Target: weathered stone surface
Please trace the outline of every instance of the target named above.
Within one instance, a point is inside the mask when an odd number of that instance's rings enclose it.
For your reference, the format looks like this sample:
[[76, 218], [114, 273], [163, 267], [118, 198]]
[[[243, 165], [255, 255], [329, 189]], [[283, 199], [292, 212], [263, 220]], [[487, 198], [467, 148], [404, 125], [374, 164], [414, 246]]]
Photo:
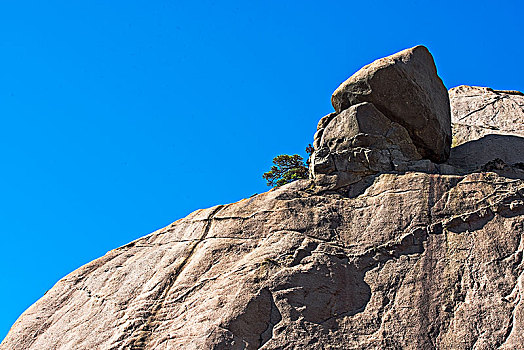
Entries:
[[317, 184], [332, 190], [343, 188], [360, 181], [367, 176], [376, 174], [380, 172], [395, 171], [400, 169], [404, 171], [416, 161], [421, 158], [412, 142], [406, 129], [397, 123], [391, 121], [387, 118], [371, 103], [361, 103], [350, 107], [337, 115], [330, 115], [321, 119], [314, 141], [315, 150], [310, 159], [310, 171]]
[[423, 46], [417, 46], [378, 60], [362, 68], [337, 88], [332, 97], [332, 102], [337, 114], [353, 105], [363, 102], [373, 103], [385, 116], [405, 127], [422, 157], [438, 163], [444, 162], [449, 156], [451, 141], [450, 107], [448, 93], [437, 73], [433, 58], [428, 49]]
[[453, 147], [448, 163], [469, 171], [476, 169], [497, 158], [509, 165], [524, 163], [524, 94], [516, 91], [501, 91], [482, 87], [460, 86], [449, 90], [451, 104], [453, 127]]
[[516, 349], [523, 344], [524, 305], [522, 300], [524, 233], [524, 181], [507, 179], [492, 173], [451, 176], [411, 173], [403, 175], [384, 174], [377, 177], [363, 195], [353, 198], [311, 192], [312, 181], [303, 180], [239, 202], [198, 211], [160, 230], [113, 251], [68, 275], [22, 315], [1, 345], [0, 349], [253, 349], [262, 347], [266, 349], [459, 349], [486, 348]]
[[[496, 108], [486, 123], [496, 119], [494, 126], [512, 135], [484, 135], [479, 139], [469, 139], [453, 149], [449, 164], [436, 164], [420, 155], [408, 130], [384, 115], [374, 103], [358, 103], [320, 119], [310, 164], [313, 179], [298, 181], [239, 202], [196, 211], [166, 227], [112, 251], [63, 278], [18, 319], [0, 346], [0, 350], [23, 349], [450, 349], [523, 349], [524, 340], [524, 177], [519, 177], [519, 165], [508, 164], [505, 154], [493, 152], [485, 159], [468, 159], [486, 150], [481, 140], [491, 137], [492, 145], [516, 146], [521, 138], [511, 126]], [[480, 110], [456, 103], [453, 111], [467, 127], [479, 118], [467, 119]]]
[[524, 137], [524, 93], [516, 91], [510, 91], [494, 90], [490, 88], [462, 85], [449, 90], [453, 128], [453, 147], [458, 146], [468, 141], [479, 139], [487, 135], [510, 135]]

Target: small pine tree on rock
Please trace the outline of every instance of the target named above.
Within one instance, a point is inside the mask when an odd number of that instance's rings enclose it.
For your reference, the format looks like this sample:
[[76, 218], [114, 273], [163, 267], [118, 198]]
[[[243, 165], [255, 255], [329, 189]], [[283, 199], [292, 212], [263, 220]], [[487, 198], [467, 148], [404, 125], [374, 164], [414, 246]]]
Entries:
[[263, 174], [263, 178], [267, 180], [267, 185], [272, 187], [277, 186], [281, 186], [299, 179], [308, 179], [308, 169], [302, 157], [298, 154], [290, 155], [283, 154], [278, 156], [273, 159], [273, 165], [269, 171]]

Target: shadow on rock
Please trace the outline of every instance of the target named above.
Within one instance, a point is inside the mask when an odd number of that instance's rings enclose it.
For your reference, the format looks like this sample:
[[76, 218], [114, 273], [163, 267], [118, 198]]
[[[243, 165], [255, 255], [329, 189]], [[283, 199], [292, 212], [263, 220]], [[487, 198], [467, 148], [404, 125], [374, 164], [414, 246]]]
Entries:
[[485, 169], [488, 171], [506, 170], [507, 176], [501, 173], [500, 175], [513, 178], [524, 178], [523, 166], [518, 163], [524, 163], [524, 137], [509, 135], [487, 135], [479, 139], [467, 142], [451, 149], [450, 157], [447, 163], [455, 167], [463, 169], [467, 171], [474, 171], [497, 159], [508, 165], [518, 164], [513, 171], [515, 174], [508, 172], [509, 169], [497, 169], [496, 165], [491, 169]]
[[373, 183], [378, 176], [382, 174], [404, 174], [407, 172], [420, 172], [432, 174], [453, 175], [465, 175], [478, 172], [494, 172], [503, 177], [514, 179], [524, 179], [524, 137], [509, 135], [488, 135], [476, 140], [470, 141], [451, 149], [451, 154], [449, 159], [446, 163], [440, 164], [433, 163], [428, 160], [419, 161], [413, 164], [408, 171], [385, 171], [363, 177], [361, 180], [342, 190], [347, 191], [346, 196], [352, 198], [362, 195]]
[[369, 286], [364, 280], [365, 271], [359, 269], [344, 256], [321, 255], [314, 258], [313, 262], [306, 265], [295, 273], [286, 276], [284, 280], [276, 287], [275, 296], [290, 306], [289, 318], [294, 321], [300, 318], [311, 323], [320, 324], [333, 317], [352, 315], [364, 310], [371, 296], [371, 290]]
[[371, 288], [364, 278], [367, 272], [379, 266], [383, 266], [388, 260], [397, 259], [403, 255], [420, 254], [424, 252], [424, 243], [429, 235], [425, 228], [417, 228], [398, 242], [381, 247], [357, 257], [350, 258], [343, 253], [333, 254], [324, 253], [319, 251], [305, 257], [301, 262], [302, 268], [282, 278], [272, 289], [278, 304], [283, 300], [283, 305], [289, 305], [286, 317], [293, 321], [301, 320], [320, 325], [328, 325], [332, 328], [337, 326], [333, 323], [326, 323], [342, 317], [351, 316], [364, 311], [371, 298]]
[[242, 349], [249, 348], [258, 349], [273, 337], [273, 332], [274, 326], [282, 320], [282, 316], [275, 304], [273, 296], [268, 288], [263, 288], [248, 302], [243, 310], [233, 319], [222, 326], [222, 331], [212, 335], [208, 345], [214, 344], [212, 348], [216, 350], [229, 349]]

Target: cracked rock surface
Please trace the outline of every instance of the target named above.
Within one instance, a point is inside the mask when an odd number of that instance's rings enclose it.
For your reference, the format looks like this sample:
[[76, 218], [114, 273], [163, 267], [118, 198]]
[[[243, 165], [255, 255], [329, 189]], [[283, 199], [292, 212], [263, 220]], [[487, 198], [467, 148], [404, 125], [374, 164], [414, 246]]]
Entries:
[[453, 129], [453, 144], [455, 147], [468, 141], [479, 139], [484, 136], [491, 134], [508, 135], [520, 136], [524, 137], [524, 93], [518, 91], [504, 90], [495, 90], [490, 88], [473, 86], [462, 85], [449, 90], [451, 106]]
[[283, 349], [309, 348], [316, 349], [466, 349], [517, 348], [523, 343], [524, 305], [522, 299], [524, 232], [524, 182], [488, 172], [463, 176], [410, 173], [403, 175], [385, 174], [378, 176], [364, 194], [354, 198], [315, 193], [312, 180], [302, 180], [237, 203], [197, 211], [165, 228], [112, 251], [68, 275], [19, 318], [0, 347], [4, 349]]
[[[31, 349], [409, 349], [523, 349], [524, 340], [524, 178], [519, 167], [494, 148], [488, 153], [480, 141], [487, 136], [463, 133], [463, 143], [452, 149], [449, 163], [435, 164], [415, 143], [408, 128], [386, 116], [374, 103], [363, 101], [320, 119], [310, 162], [311, 180], [300, 180], [235, 203], [199, 210], [168, 226], [114, 250], [63, 278], [17, 320], [0, 346], [0, 350]], [[470, 91], [489, 99], [492, 93], [519, 96], [518, 92], [496, 92], [463, 87], [451, 91], [453, 116], [467, 125], [483, 128], [493, 121], [513, 146], [518, 144], [521, 124], [505, 121], [515, 115], [493, 110], [495, 116], [480, 124], [477, 97], [470, 107]], [[489, 154], [484, 159], [471, 158], [476, 151]]]
[[451, 105], [453, 128], [453, 147], [448, 163], [469, 170], [475, 169], [496, 158], [508, 165], [522, 163], [521, 169], [524, 170], [524, 94], [517, 91], [508, 91], [494, 90], [490, 88], [467, 86], [463, 85], [449, 90]]
[[451, 137], [451, 118], [448, 92], [437, 73], [433, 58], [428, 49], [422, 46], [417, 46], [375, 61], [359, 70], [337, 88], [331, 97], [335, 111], [321, 119], [318, 125], [313, 144], [314, 151], [309, 160], [311, 178], [326, 190], [349, 191], [351, 196], [361, 193], [359, 188], [369, 185], [372, 177], [380, 173], [413, 171], [440, 172], [438, 163], [446, 162], [450, 153]]

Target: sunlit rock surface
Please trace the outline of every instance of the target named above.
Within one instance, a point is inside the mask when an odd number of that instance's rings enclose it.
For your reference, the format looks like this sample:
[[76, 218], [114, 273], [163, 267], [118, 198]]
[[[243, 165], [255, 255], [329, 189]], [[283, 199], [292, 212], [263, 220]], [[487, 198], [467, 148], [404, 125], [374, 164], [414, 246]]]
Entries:
[[349, 78], [333, 93], [332, 102], [337, 114], [353, 105], [363, 102], [371, 102], [387, 117], [406, 128], [422, 156], [438, 163], [443, 162], [448, 159], [451, 142], [450, 110], [448, 93], [439, 76], [432, 55], [425, 46], [416, 46], [387, 57], [377, 60], [361, 69]]
[[501, 168], [516, 164], [518, 168], [524, 171], [524, 94], [517, 91], [501, 91], [483, 87], [461, 86], [449, 90], [450, 95], [453, 127], [453, 142], [454, 146], [448, 163], [470, 170], [477, 169], [493, 159], [499, 159], [497, 167]]
[[[332, 163], [313, 160], [313, 179], [299, 181], [235, 203], [199, 210], [165, 228], [112, 251], [63, 278], [19, 318], [1, 345], [0, 349], [362, 349], [523, 349], [524, 340], [524, 303], [522, 299], [524, 276], [524, 182], [519, 176], [520, 167], [494, 151], [483, 162], [461, 163], [453, 154], [476, 154], [479, 139], [468, 135], [456, 149], [452, 149], [449, 163], [436, 164], [418, 151], [408, 130], [368, 102], [354, 105], [321, 119], [315, 141], [315, 152], [322, 148], [334, 156]], [[510, 122], [495, 107], [493, 118], [503, 131], [496, 137], [509, 137], [511, 146], [521, 143], [520, 123]], [[468, 98], [454, 99], [453, 89], [451, 103], [454, 119], [478, 108], [467, 105]], [[365, 150], [360, 164], [376, 164], [378, 168], [359, 169], [349, 156], [359, 147]], [[353, 175], [362, 177], [359, 182], [348, 181]], [[474, 125], [464, 117], [460, 119], [466, 125]], [[392, 163], [382, 162], [381, 155]]]

